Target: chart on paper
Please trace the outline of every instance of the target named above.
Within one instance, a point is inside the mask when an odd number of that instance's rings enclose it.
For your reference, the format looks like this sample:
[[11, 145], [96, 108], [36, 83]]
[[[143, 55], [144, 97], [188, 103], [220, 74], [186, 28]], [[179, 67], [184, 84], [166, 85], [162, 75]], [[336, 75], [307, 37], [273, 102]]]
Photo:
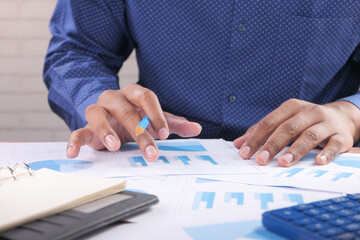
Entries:
[[[185, 221], [193, 221], [194, 223], [203, 222], [209, 223], [210, 219], [227, 219], [228, 221], [239, 220], [239, 216], [258, 216], [258, 220], [263, 211], [294, 205], [343, 195], [331, 193], [308, 191], [299, 189], [287, 188], [279, 188], [258, 186], [254, 186], [243, 184], [213, 181], [208, 181], [201, 179], [197, 179], [185, 176], [169, 176], [151, 180], [151, 184], [147, 178], [128, 178], [127, 187], [134, 191], [141, 191], [154, 194], [158, 196], [163, 206], [172, 206], [167, 213], [166, 219], [188, 219]], [[153, 215], [141, 216], [133, 221], [138, 222], [145, 222], [156, 218], [160, 222], [163, 217], [156, 215], [157, 211], [153, 211]], [[209, 219], [209, 221], [204, 220]]]
[[354, 154], [342, 154], [335, 158], [331, 163], [322, 166], [314, 164], [314, 159], [317, 153], [312, 151], [296, 164], [289, 168], [283, 168], [278, 166], [276, 161], [273, 161], [267, 168], [267, 173], [261, 176], [261, 178], [254, 176], [231, 175], [217, 176], [202, 176], [205, 178], [207, 177], [213, 179], [224, 181], [229, 181], [243, 183], [247, 183], [271, 186], [287, 186], [318, 190], [324, 190], [337, 192], [356, 193], [360, 192], [360, 188], [354, 187], [360, 185], [360, 159], [358, 155]]
[[34, 169], [47, 168], [59, 171], [68, 172], [79, 175], [102, 177], [146, 176], [152, 175], [165, 175], [212, 174], [259, 174], [263, 172], [259, 166], [252, 161], [246, 161], [240, 158], [236, 151], [227, 145], [225, 141], [219, 140], [188, 139], [186, 140], [169, 140], [156, 142], [160, 152], [160, 156], [158, 160], [154, 162], [150, 162], [145, 159], [136, 143], [129, 143], [123, 144], [120, 150], [115, 152], [103, 151], [96, 151], [86, 146], [82, 147], [78, 157], [75, 159], [66, 159], [66, 149], [67, 143], [21, 143], [2, 145], [0, 147], [5, 152], [6, 158], [2, 164], [10, 166], [18, 162], [24, 162], [30, 164]]
[[120, 150], [120, 154], [116, 154], [116, 158], [119, 168], [121, 176], [168, 175], [201, 174], [208, 174], [211, 172], [214, 174], [227, 174], [231, 173], [235, 174], [244, 173], [263, 173], [257, 165], [252, 162], [242, 160], [234, 149], [229, 147], [223, 140], [186, 140], [158, 141], [157, 144], [160, 152], [160, 156], [156, 162], [147, 162], [136, 144], [132, 143], [123, 145]]

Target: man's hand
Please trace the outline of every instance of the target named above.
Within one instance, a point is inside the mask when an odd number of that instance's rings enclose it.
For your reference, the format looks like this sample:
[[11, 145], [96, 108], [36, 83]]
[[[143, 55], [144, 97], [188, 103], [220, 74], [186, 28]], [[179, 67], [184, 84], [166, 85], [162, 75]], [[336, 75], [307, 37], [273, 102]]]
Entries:
[[[88, 123], [85, 127], [72, 132], [68, 144], [67, 153], [67, 157], [74, 158], [78, 156], [81, 146], [88, 145], [92, 148], [99, 150], [106, 148], [111, 151], [116, 151], [120, 148], [121, 144], [131, 141], [136, 141], [145, 158], [149, 161], [155, 161], [159, 156], [159, 152], [154, 139], [166, 139], [170, 133], [174, 133], [184, 137], [188, 137], [197, 136], [201, 131], [201, 126], [196, 123], [187, 121], [185, 118], [179, 117], [162, 111], [160, 104], [156, 95], [150, 90], [136, 84], [132, 84], [120, 90], [109, 90], [102, 93], [99, 97], [97, 103], [88, 107], [85, 111], [85, 115]], [[146, 114], [149, 118], [151, 123], [145, 132], [137, 136], [135, 130], [141, 119]]]
[[354, 143], [358, 141], [360, 136], [360, 110], [350, 102], [342, 101], [335, 102], [323, 105], [319, 105], [296, 99], [290, 99], [283, 104], [253, 126], [242, 136], [234, 141], [234, 145], [240, 149], [239, 154], [243, 159], [248, 159], [258, 151], [255, 157], [256, 161], [259, 165], [267, 165], [273, 158], [278, 153], [291, 142], [293, 142], [287, 151], [278, 158], [278, 162], [280, 166], [288, 167], [293, 165], [297, 162], [312, 149], [318, 146], [323, 147], [322, 151], [315, 157], [315, 162], [320, 165], [327, 164], [337, 155], [350, 149]]

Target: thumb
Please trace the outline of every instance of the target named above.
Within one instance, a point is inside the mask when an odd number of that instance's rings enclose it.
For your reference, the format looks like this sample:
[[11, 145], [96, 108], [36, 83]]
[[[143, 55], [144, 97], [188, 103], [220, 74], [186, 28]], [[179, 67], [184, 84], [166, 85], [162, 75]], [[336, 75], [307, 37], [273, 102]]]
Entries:
[[191, 122], [182, 117], [176, 116], [172, 114], [165, 112], [164, 113], [164, 114], [168, 124], [170, 132], [178, 135], [182, 137], [193, 137], [199, 135], [201, 132], [202, 128], [200, 124], [193, 122]]

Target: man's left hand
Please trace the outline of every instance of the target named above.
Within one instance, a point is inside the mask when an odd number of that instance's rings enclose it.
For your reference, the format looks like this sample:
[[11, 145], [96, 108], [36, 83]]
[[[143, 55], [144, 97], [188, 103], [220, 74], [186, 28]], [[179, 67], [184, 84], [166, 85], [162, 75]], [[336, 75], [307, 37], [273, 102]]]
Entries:
[[315, 158], [315, 162], [320, 165], [327, 164], [340, 153], [347, 151], [360, 139], [360, 111], [354, 104], [344, 101], [338, 101], [323, 105], [319, 105], [296, 99], [290, 99], [276, 109], [250, 128], [245, 134], [234, 141], [234, 145], [239, 149], [239, 154], [243, 159], [248, 159], [256, 153], [255, 160], [260, 165], [267, 165], [274, 157], [278, 153], [292, 141], [291, 145], [278, 159], [279, 166], [288, 167], [293, 165], [297, 162], [312, 149], [318, 146], [324, 147]]

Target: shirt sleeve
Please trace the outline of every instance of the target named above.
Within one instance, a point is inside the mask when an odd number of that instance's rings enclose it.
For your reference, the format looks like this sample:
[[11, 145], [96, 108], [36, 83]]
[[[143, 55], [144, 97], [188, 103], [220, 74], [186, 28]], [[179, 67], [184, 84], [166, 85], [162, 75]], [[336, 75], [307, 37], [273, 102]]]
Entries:
[[126, 24], [125, 9], [123, 1], [119, 0], [58, 0], [53, 16], [50, 22], [50, 31], [52, 35], [45, 61], [43, 77], [46, 85], [49, 90], [48, 99], [51, 109], [62, 118], [63, 118], [71, 130], [83, 127], [86, 123], [84, 112], [87, 106], [95, 103], [102, 92], [109, 89], [119, 89], [119, 81], [117, 75], [123, 63], [130, 54], [134, 47]]
[[[358, 79], [357, 81], [360, 82], [360, 43], [355, 50], [353, 54], [351, 63], [352, 65], [352, 74], [356, 75]], [[348, 96], [340, 99], [338, 100], [347, 101], [353, 104], [359, 108], [360, 111], [360, 91], [358, 90], [354, 95]]]

